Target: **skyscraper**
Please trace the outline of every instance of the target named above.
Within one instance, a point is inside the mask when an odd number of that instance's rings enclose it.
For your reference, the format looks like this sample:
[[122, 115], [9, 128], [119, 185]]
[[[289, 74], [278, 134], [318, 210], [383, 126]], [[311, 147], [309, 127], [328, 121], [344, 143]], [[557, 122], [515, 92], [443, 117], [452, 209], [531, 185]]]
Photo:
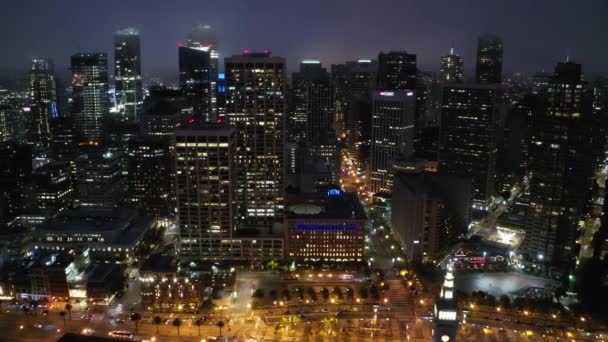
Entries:
[[579, 220], [587, 214], [595, 164], [596, 150], [602, 146], [594, 134], [596, 125], [592, 107], [592, 95], [582, 80], [582, 65], [571, 62], [558, 63], [555, 74], [546, 91], [541, 93], [546, 99], [546, 104], [532, 109], [529, 151], [529, 169], [532, 175], [530, 183], [529, 229], [526, 233], [523, 249], [533, 259], [541, 259], [554, 265], [565, 271], [574, 266], [574, 259], [577, 254], [575, 242]]
[[367, 59], [360, 59], [356, 61], [350, 61], [340, 65], [332, 65], [332, 78], [335, 89], [336, 127], [340, 132], [340, 137], [345, 140], [350, 158], [361, 172], [367, 169], [370, 153], [369, 149], [371, 134], [371, 98], [373, 91], [376, 87], [376, 77], [378, 70], [378, 62]]
[[75, 137], [77, 142], [98, 142], [102, 140], [103, 134], [103, 121], [107, 116], [109, 111], [108, 90], [108, 69], [107, 54], [103, 53], [80, 53], [71, 56], [72, 82], [73, 91], [72, 114], [74, 118]]
[[188, 46], [178, 45], [179, 59], [179, 83], [182, 90], [192, 111], [191, 115], [196, 118], [211, 121], [211, 83], [210, 66], [211, 60], [209, 47], [201, 46]]
[[285, 118], [285, 60], [280, 57], [271, 57], [269, 52], [255, 53], [246, 50], [241, 56], [236, 55], [225, 59], [226, 97], [226, 121], [237, 129], [239, 136], [236, 154], [239, 171], [238, 190], [240, 216], [247, 221], [266, 223], [282, 219], [284, 196], [284, 154], [285, 140], [284, 136]]
[[177, 211], [179, 219], [180, 255], [185, 258], [210, 259], [227, 259], [232, 258], [231, 239], [237, 223], [236, 190], [236, 174], [237, 170], [235, 156], [237, 145], [236, 130], [228, 125], [196, 122], [191, 121], [176, 130], [176, 167]]
[[115, 87], [117, 104], [120, 115], [120, 121], [127, 122], [139, 121], [141, 117], [143, 109], [143, 94], [141, 64], [140, 41], [139, 32], [133, 28], [128, 28], [117, 31], [115, 35]]
[[487, 205], [494, 190], [494, 176], [497, 150], [495, 129], [497, 117], [498, 103], [500, 96], [496, 86], [488, 85], [463, 85], [451, 84], [445, 86], [443, 90], [443, 103], [440, 136], [439, 153], [439, 172], [458, 176], [471, 178], [473, 191], [472, 198], [476, 207], [482, 208]]
[[78, 157], [75, 162], [76, 166], [76, 186], [77, 190], [76, 205], [82, 207], [108, 209], [118, 206], [123, 197], [123, 174], [122, 153], [109, 149], [104, 149], [84, 154]]
[[48, 146], [51, 139], [51, 131], [50, 122], [51, 118], [58, 116], [56, 86], [54, 75], [54, 70], [52, 62], [47, 59], [33, 59], [30, 75], [30, 93], [31, 123], [29, 131], [29, 140], [37, 145]]
[[391, 51], [387, 53], [381, 52], [378, 57], [377, 90], [397, 91], [416, 90], [416, 77], [417, 73], [416, 58], [416, 54], [411, 54], [406, 51]]
[[441, 58], [440, 80], [445, 83], [462, 83], [464, 70], [463, 63], [463, 59], [461, 56], [457, 55], [454, 48], [451, 48], [449, 53]]
[[207, 47], [209, 50], [210, 62], [209, 60], [210, 98], [209, 121], [215, 121], [218, 115], [218, 109], [217, 92], [220, 90], [218, 86], [219, 66], [219, 62], [218, 41], [214, 30], [208, 25], [200, 24], [193, 28], [187, 38], [187, 47]]
[[480, 37], [478, 41], [476, 72], [476, 82], [482, 84], [500, 84], [502, 79], [503, 47], [503, 42], [501, 38], [491, 34], [487, 34]]
[[373, 193], [382, 193], [391, 194], [393, 187], [393, 162], [400, 158], [409, 158], [413, 154], [414, 120], [416, 100], [413, 91], [409, 91], [378, 91], [373, 95], [372, 110], [371, 155], [370, 163], [369, 190]]
[[153, 138], [149, 137], [148, 138], [129, 141], [127, 156], [127, 167], [128, 173], [127, 184], [128, 188], [127, 199], [131, 205], [139, 209], [144, 213], [148, 215], [165, 217], [173, 214], [174, 210], [174, 184], [172, 180], [173, 159], [170, 153], [169, 144], [160, 137]]

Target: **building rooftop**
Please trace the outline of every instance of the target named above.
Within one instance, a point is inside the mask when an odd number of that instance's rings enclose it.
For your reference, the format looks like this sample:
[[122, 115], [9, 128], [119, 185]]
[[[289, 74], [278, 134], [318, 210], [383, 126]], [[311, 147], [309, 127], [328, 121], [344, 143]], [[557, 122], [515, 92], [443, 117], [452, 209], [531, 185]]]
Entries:
[[176, 261], [174, 257], [160, 254], [154, 254], [149, 257], [140, 269], [140, 272], [151, 272], [168, 273], [177, 272], [178, 267]]
[[48, 234], [67, 235], [86, 234], [96, 234], [103, 235], [105, 244], [123, 245], [128, 246], [139, 240], [148, 229], [154, 226], [156, 220], [152, 217], [139, 215], [137, 210], [132, 209], [118, 208], [106, 210], [92, 209], [82, 209], [69, 210], [64, 212], [50, 222], [42, 224], [35, 230], [34, 234], [35, 240], [45, 242], [45, 236]]
[[336, 189], [331, 189], [324, 193], [303, 193], [288, 195], [285, 216], [288, 219], [366, 219], [367, 217], [362, 205], [355, 193], [346, 193]]

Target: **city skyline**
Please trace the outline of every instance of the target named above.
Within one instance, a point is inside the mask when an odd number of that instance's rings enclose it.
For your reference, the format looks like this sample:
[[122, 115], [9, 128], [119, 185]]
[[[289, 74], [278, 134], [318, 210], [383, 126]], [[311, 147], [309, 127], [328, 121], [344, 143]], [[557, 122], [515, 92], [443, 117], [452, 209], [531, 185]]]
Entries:
[[[139, 2], [86, 5], [92, 9], [86, 12], [80, 2], [62, 1], [66, 6], [26, 1], [11, 5], [16, 12], [27, 11], [30, 15], [16, 22], [11, 16], [0, 19], [0, 36], [11, 48], [6, 51], [0, 71], [0, 79], [15, 78], [19, 70], [25, 69], [33, 58], [51, 58], [55, 63], [58, 75], [65, 79], [70, 55], [77, 52], [112, 52], [113, 33], [117, 30], [133, 26], [141, 32], [143, 78], [159, 77], [168, 81], [177, 80], [177, 44], [186, 41], [189, 31], [198, 24], [209, 24], [214, 28], [221, 44], [220, 59], [246, 49], [259, 50], [266, 48], [286, 58], [288, 71], [295, 71], [302, 59], [319, 59], [326, 65], [359, 58], [375, 58], [379, 51], [406, 50], [417, 55], [421, 70], [439, 71], [440, 57], [448, 52], [453, 43], [465, 61], [466, 78], [473, 76], [477, 38], [486, 33], [495, 33], [505, 42], [504, 71], [530, 73], [541, 70], [550, 71], [554, 63], [565, 60], [567, 55], [586, 66], [585, 70], [590, 76], [607, 72], [602, 63], [608, 56], [608, 48], [598, 44], [604, 31], [598, 28], [606, 25], [599, 14], [606, 12], [608, 4], [599, 1], [587, 2], [574, 7], [563, 1], [500, 4], [476, 2], [470, 7], [435, 2], [423, 3], [383, 1], [383, 6], [367, 8], [362, 1], [346, 2], [339, 1], [317, 6], [311, 3], [285, 4], [273, 1], [264, 1], [256, 6], [240, 1], [230, 1], [212, 6], [185, 0], [178, 7], [160, 3], [144, 6]], [[70, 17], [69, 23], [57, 25], [57, 20]], [[510, 24], [513, 20], [532, 24], [516, 26]], [[366, 25], [359, 25], [352, 18], [367, 20]], [[307, 29], [294, 31], [288, 28], [306, 25]], [[271, 17], [268, 13], [269, 8], [273, 9]], [[528, 51], [522, 55], [516, 51]]]

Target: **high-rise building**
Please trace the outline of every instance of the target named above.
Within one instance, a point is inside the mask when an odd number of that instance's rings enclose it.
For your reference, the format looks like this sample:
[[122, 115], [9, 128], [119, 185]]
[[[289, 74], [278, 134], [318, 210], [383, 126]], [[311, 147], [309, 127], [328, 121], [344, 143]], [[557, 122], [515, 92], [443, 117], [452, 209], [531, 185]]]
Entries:
[[169, 144], [161, 139], [153, 138], [130, 140], [128, 147], [127, 160], [128, 179], [127, 184], [128, 188], [127, 197], [128, 202], [133, 206], [140, 209], [144, 214], [155, 216], [165, 217], [173, 214], [174, 210], [173, 198], [174, 188], [172, 180], [173, 159], [170, 153]]
[[398, 91], [415, 90], [416, 86], [417, 69], [416, 62], [416, 55], [408, 53], [407, 51], [391, 51], [387, 53], [380, 52], [378, 59], [377, 90]]
[[336, 127], [340, 134], [340, 138], [345, 140], [349, 156], [360, 172], [366, 171], [370, 154], [369, 150], [371, 135], [371, 98], [376, 85], [376, 77], [378, 68], [377, 62], [369, 59], [361, 59], [356, 61], [350, 61], [340, 65], [332, 65], [332, 77], [335, 89], [336, 99]]
[[236, 187], [237, 169], [235, 155], [237, 148], [236, 130], [232, 127], [223, 124], [201, 123], [191, 121], [175, 130], [177, 207], [180, 239], [180, 253], [181, 257], [212, 260], [232, 258], [232, 237], [237, 225]]
[[445, 83], [462, 83], [464, 78], [464, 69], [463, 58], [456, 53], [454, 48], [451, 48], [449, 53], [441, 58], [440, 80]]
[[209, 121], [214, 122], [218, 116], [218, 92], [220, 91], [219, 84], [219, 62], [218, 41], [215, 32], [210, 25], [200, 24], [193, 28], [187, 38], [187, 46], [197, 48], [208, 48], [209, 54], [209, 90], [210, 88], [209, 102], [210, 106], [209, 111]]
[[237, 193], [240, 216], [247, 221], [263, 224], [282, 219], [284, 197], [285, 121], [285, 60], [280, 57], [272, 57], [268, 51], [261, 53], [253, 53], [246, 50], [242, 56], [235, 55], [225, 59], [226, 87], [226, 113], [227, 123], [235, 127], [239, 133], [238, 146], [236, 152], [239, 174]]
[[32, 176], [32, 145], [15, 143], [13, 141], [0, 143], [0, 165], [3, 165], [0, 169], [0, 226], [1, 228], [26, 210], [30, 201], [29, 197], [30, 193]]
[[155, 137], [163, 140], [168, 143], [172, 141], [175, 128], [179, 122], [184, 120], [188, 115], [187, 101], [182, 91], [178, 90], [159, 87], [154, 87], [150, 89], [150, 95], [145, 99], [143, 116], [140, 124], [141, 134], [148, 137]]
[[72, 96], [72, 115], [74, 119], [75, 137], [77, 142], [100, 142], [103, 137], [103, 122], [107, 117], [109, 111], [108, 88], [108, 65], [107, 54], [103, 53], [80, 53], [71, 56], [72, 84], [73, 91]]
[[51, 133], [50, 120], [54, 117], [58, 117], [56, 86], [54, 75], [54, 70], [52, 62], [47, 59], [33, 59], [30, 74], [30, 95], [31, 123], [29, 131], [29, 140], [36, 145], [45, 146], [49, 145], [51, 138]]
[[123, 198], [124, 193], [123, 174], [123, 157], [121, 152], [115, 151], [108, 149], [104, 149], [84, 154], [78, 157], [75, 162], [76, 166], [76, 185], [77, 191], [76, 202], [76, 206], [80, 207], [102, 209], [110, 209], [118, 206]]
[[439, 172], [454, 175], [471, 178], [473, 182], [473, 193], [472, 198], [476, 207], [483, 208], [488, 204], [494, 191], [494, 180], [497, 148], [496, 143], [496, 123], [500, 96], [497, 87], [492, 85], [465, 85], [451, 84], [445, 86], [443, 90], [443, 102], [438, 160], [439, 164]]
[[143, 109], [143, 96], [141, 63], [140, 42], [139, 32], [133, 28], [127, 28], [116, 32], [114, 49], [115, 55], [115, 89], [117, 106], [120, 114], [119, 121], [128, 122], [139, 121], [141, 117]]
[[546, 99], [546, 105], [534, 109], [531, 118], [531, 132], [529, 143], [529, 170], [532, 176], [530, 182], [530, 204], [528, 213], [530, 225], [523, 244], [523, 251], [532, 258], [544, 262], [548, 262], [564, 271], [572, 270], [577, 252], [576, 240], [579, 221], [587, 214], [596, 161], [597, 150], [601, 148], [600, 137], [594, 135], [596, 123], [592, 108], [593, 96], [582, 80], [582, 65], [571, 62], [558, 63], [555, 72], [555, 76], [545, 92], [541, 92]]
[[69, 162], [51, 162], [38, 168], [33, 171], [33, 179], [35, 186], [36, 199], [37, 203], [37, 208], [42, 209], [50, 209], [56, 212], [60, 212], [73, 206], [74, 197], [75, 191], [73, 183], [71, 166]]
[[469, 221], [471, 186], [471, 180], [466, 178], [427, 172], [401, 172], [395, 175], [391, 206], [391, 219], [395, 236], [406, 254], [411, 260], [418, 259], [437, 260], [443, 252], [457, 242], [459, 235], [465, 234]]
[[393, 171], [393, 163], [398, 159], [411, 157], [413, 153], [414, 123], [415, 108], [416, 102], [414, 91], [379, 91], [374, 94], [372, 104], [371, 154], [369, 180], [369, 191], [373, 193], [383, 193], [390, 194], [392, 190], [394, 172]]
[[210, 53], [209, 47], [199, 46], [188, 46], [178, 45], [179, 57], [179, 79], [180, 87], [183, 92], [192, 111], [191, 116], [210, 122], [211, 116], [210, 106], [211, 97]]
[[288, 123], [288, 139], [294, 142], [303, 143], [307, 145], [312, 158], [323, 160], [329, 168], [331, 173], [337, 176], [339, 171], [339, 152], [334, 128], [334, 101], [330, 75], [319, 61], [305, 60], [300, 63], [300, 71], [293, 74], [292, 100], [293, 104]]
[[482, 84], [500, 84], [502, 79], [503, 49], [503, 42], [501, 38], [491, 34], [487, 34], [480, 37], [478, 41], [476, 72], [476, 82]]

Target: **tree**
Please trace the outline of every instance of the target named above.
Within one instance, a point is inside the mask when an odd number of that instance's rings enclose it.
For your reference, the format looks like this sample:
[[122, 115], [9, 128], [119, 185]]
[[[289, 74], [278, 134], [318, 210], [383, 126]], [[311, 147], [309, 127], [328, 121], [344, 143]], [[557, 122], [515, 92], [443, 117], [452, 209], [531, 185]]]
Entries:
[[307, 293], [310, 298], [313, 302], [317, 300], [317, 296], [315, 291], [313, 287], [309, 287], [307, 290]]
[[63, 319], [64, 323], [64, 328], [66, 325], [66, 312], [64, 311], [60, 311], [59, 314]]
[[225, 323], [221, 320], [217, 322], [216, 325], [219, 329], [219, 336], [222, 337], [222, 329], [225, 325]]
[[342, 300], [343, 298], [343, 293], [340, 287], [339, 286], [335, 286], [333, 290], [333, 292], [338, 299], [338, 300]]
[[200, 336], [200, 328], [202, 324], [202, 318], [197, 318], [199, 319], [195, 320], [194, 324], [197, 326], [198, 330], [198, 336]]
[[291, 296], [290, 291], [286, 288], [285, 287], [282, 291], [281, 296], [285, 301], [287, 301], [291, 300]]
[[67, 312], [70, 320], [72, 320], [71, 312], [72, 306], [72, 305], [68, 303], [68, 304], [65, 305], [65, 309]]
[[329, 298], [329, 290], [326, 288], [322, 288], [321, 293], [324, 300], [327, 301]]
[[272, 289], [269, 293], [269, 297], [274, 301], [278, 298], [278, 294], [276, 290]]
[[347, 299], [351, 301], [354, 300], [354, 292], [352, 288], [350, 286], [348, 289], [347, 287], [346, 293]]
[[180, 336], [180, 326], [182, 325], [182, 321], [178, 318], [176, 318], [172, 321], [172, 325], [177, 328], [177, 335]]
[[135, 328], [137, 334], [138, 332], [138, 326], [139, 322], [142, 318], [141, 314], [137, 313], [138, 312], [133, 312], [130, 317], [130, 320], [134, 322], [135, 324]]
[[366, 300], [368, 297], [368, 291], [367, 287], [363, 286], [359, 289], [359, 297], [360, 295], [361, 299]]
[[261, 289], [257, 289], [253, 292], [252, 297], [259, 300], [261, 300], [264, 296], [264, 291]]
[[158, 335], [159, 333], [159, 327], [161, 323], [162, 325], [162, 318], [159, 316], [155, 316], [153, 319], [153, 321], [156, 326], [156, 331]]
[[304, 289], [301, 287], [297, 287], [296, 289], [295, 287], [295, 292], [296, 292], [299, 299], [302, 300], [304, 299]]
[[380, 294], [378, 288], [374, 285], [372, 285], [369, 290], [371, 295], [376, 301], [380, 300]]
[[495, 307], [496, 305], [496, 300], [495, 296], [491, 295], [487, 295], [486, 298], [486, 304], [491, 307]]

